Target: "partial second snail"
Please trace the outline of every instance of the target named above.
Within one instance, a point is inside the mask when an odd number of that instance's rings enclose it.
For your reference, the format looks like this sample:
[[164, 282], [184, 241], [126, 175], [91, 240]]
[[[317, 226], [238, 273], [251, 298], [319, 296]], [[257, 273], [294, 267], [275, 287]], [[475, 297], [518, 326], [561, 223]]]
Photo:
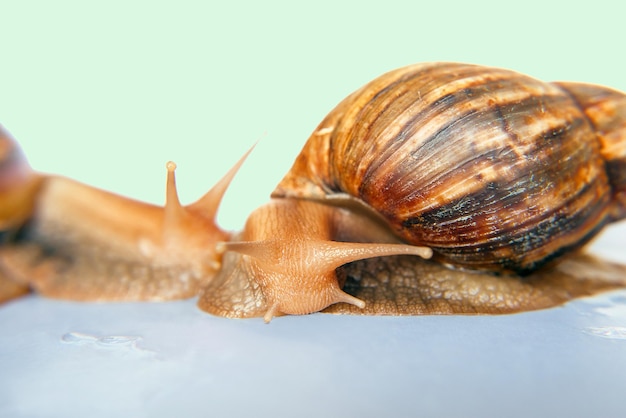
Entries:
[[245, 156], [201, 199], [183, 207], [177, 197], [173, 163], [167, 163], [166, 205], [161, 207], [132, 200], [61, 177], [38, 174], [30, 168], [16, 142], [5, 132], [0, 141], [0, 300], [9, 300], [32, 290], [49, 297], [83, 301], [129, 301], [181, 299], [198, 296], [198, 307], [212, 314], [236, 318], [261, 317], [268, 323], [274, 316], [319, 312], [392, 315], [509, 313], [556, 306], [576, 297], [626, 286], [626, 267], [587, 256], [581, 249], [608, 224], [626, 218], [626, 94], [593, 84], [561, 82], [547, 83], [509, 70], [459, 63], [424, 63], [397, 69], [374, 79], [339, 103], [317, 127], [267, 203], [251, 213], [242, 231], [224, 231], [214, 221], [221, 199]]

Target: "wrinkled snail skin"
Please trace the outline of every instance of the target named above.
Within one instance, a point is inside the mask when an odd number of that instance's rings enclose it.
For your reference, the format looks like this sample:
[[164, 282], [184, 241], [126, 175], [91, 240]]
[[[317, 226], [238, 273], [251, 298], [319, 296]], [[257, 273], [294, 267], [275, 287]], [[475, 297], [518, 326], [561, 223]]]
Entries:
[[340, 103], [315, 130], [291, 169], [272, 195], [323, 200], [346, 194], [360, 199], [385, 217], [393, 230], [407, 242], [432, 247], [436, 260], [469, 269], [527, 273], [555, 258], [579, 248], [607, 224], [625, 216], [626, 170], [626, 95], [603, 87], [573, 83], [545, 83], [508, 70], [453, 63], [435, 63], [410, 66], [387, 73], [364, 86]]
[[61, 177], [33, 173], [13, 139], [0, 133], [0, 302], [19, 295], [31, 288], [45, 296], [84, 301], [172, 300], [199, 295], [198, 307], [211, 314], [236, 318], [263, 317], [266, 322], [285, 314], [306, 314], [322, 310], [337, 313], [389, 315], [511, 313], [555, 306], [577, 297], [626, 286], [626, 267], [581, 254], [578, 250], [607, 224], [626, 218], [626, 95], [604, 87], [579, 83], [546, 83], [508, 70], [455, 63], [426, 63], [396, 69], [372, 81], [340, 102], [317, 127], [268, 202], [252, 212], [240, 232], [223, 231], [214, 221], [225, 190], [250, 151], [203, 197], [188, 206], [178, 202], [173, 163], [168, 163], [165, 207], [138, 202]]
[[[336, 239], [345, 238], [345, 229], [349, 224], [367, 231], [360, 237], [378, 241], [395, 241], [394, 237], [384, 230], [373, 220], [338, 207], [309, 201], [292, 199], [274, 199], [269, 203], [255, 210], [248, 219], [239, 241], [226, 242], [220, 247], [226, 251], [234, 251], [243, 255], [239, 260], [247, 277], [252, 278], [261, 290], [267, 310], [263, 315], [267, 323], [277, 314], [305, 314], [319, 311], [333, 304], [341, 302], [364, 308], [364, 302], [342, 291], [335, 270], [343, 264], [367, 258], [403, 254], [429, 258], [432, 254], [431, 249], [393, 242], [341, 242]], [[212, 311], [214, 294], [206, 290], [199, 304], [205, 310]]]

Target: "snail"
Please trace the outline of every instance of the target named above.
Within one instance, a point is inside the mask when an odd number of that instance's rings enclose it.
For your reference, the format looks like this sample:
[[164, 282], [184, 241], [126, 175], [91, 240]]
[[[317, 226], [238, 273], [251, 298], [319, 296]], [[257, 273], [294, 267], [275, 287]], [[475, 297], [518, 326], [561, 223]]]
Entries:
[[555, 306], [575, 297], [626, 286], [626, 268], [587, 256], [579, 250], [605, 226], [626, 217], [626, 94], [605, 87], [580, 83], [546, 83], [509, 70], [457, 63], [428, 63], [409, 66], [383, 74], [340, 102], [313, 132], [291, 168], [272, 193], [270, 201], [251, 213], [241, 232], [224, 231], [214, 222], [220, 201], [247, 154], [203, 197], [186, 207], [180, 204], [175, 187], [175, 163], [167, 163], [166, 203], [163, 208], [122, 197], [64, 178], [33, 173], [13, 141], [5, 134], [0, 143], [0, 200], [7, 209], [0, 212], [0, 283], [12, 283], [14, 295], [32, 288], [46, 296], [79, 300], [164, 300], [199, 296], [198, 307], [210, 313], [230, 317], [263, 317], [267, 323], [276, 315], [327, 312], [378, 314], [508, 313]]

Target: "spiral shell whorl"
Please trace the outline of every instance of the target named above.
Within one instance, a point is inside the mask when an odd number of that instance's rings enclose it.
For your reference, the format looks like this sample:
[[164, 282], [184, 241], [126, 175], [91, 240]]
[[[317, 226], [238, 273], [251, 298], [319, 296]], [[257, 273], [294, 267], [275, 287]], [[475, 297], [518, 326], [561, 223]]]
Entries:
[[626, 95], [618, 91], [603, 86], [581, 83], [562, 82], [556, 83], [568, 92], [576, 102], [594, 128], [595, 132], [600, 143], [600, 151], [605, 162], [606, 168], [613, 192], [611, 215], [613, 220], [618, 220], [626, 217]]
[[14, 139], [3, 129], [2, 125], [0, 125], [0, 192], [7, 189], [12, 188], [24, 178], [29, 176], [32, 172], [21, 150]]
[[[545, 83], [511, 71], [463, 64], [437, 63], [409, 66], [384, 74], [348, 97], [332, 111], [313, 134], [289, 173], [277, 187], [274, 196], [289, 196], [319, 199], [335, 195], [348, 194], [358, 198], [385, 216], [393, 230], [408, 242], [432, 247], [440, 260], [469, 268], [521, 272], [529, 271], [566, 251], [582, 245], [619, 212], [611, 206], [612, 190], [601, 148], [608, 148], [598, 140], [592, 121], [581, 109], [580, 101], [562, 85]], [[616, 171], [623, 176], [623, 164]]]

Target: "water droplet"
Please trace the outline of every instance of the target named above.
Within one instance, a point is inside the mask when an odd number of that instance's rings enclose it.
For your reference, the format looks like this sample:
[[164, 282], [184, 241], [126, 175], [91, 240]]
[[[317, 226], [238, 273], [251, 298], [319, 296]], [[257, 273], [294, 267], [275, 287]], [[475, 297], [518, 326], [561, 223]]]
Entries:
[[70, 343], [81, 344], [90, 343], [94, 343], [98, 338], [92, 335], [78, 332], [71, 332], [64, 334], [61, 338], [63, 342]]
[[592, 335], [610, 339], [626, 340], [626, 327], [612, 326], [605, 326], [603, 327], [589, 327], [584, 330], [585, 333]]
[[92, 345], [95, 347], [109, 349], [123, 349], [144, 352], [153, 352], [151, 351], [138, 346], [138, 344], [142, 341], [142, 337], [138, 336], [125, 336], [121, 335], [103, 336], [99, 336], [86, 333], [76, 332], [70, 332], [65, 334], [61, 337], [61, 341], [65, 343], [81, 345]]

